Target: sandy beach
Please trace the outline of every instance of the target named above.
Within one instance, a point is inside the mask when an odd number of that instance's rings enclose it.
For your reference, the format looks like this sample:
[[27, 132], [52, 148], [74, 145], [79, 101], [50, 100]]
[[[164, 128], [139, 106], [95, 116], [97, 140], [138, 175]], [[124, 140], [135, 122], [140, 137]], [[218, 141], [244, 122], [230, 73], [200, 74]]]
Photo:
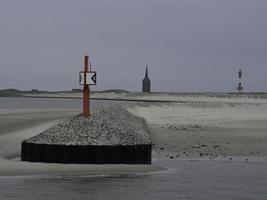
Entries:
[[158, 104], [156, 105], [134, 107], [130, 109], [131, 112], [144, 117], [148, 122], [154, 145], [154, 157], [168, 157], [172, 159], [209, 159], [213, 160], [218, 159], [242, 159], [246, 161], [257, 158], [267, 156], [267, 104], [249, 103], [201, 102], [191, 102], [189, 103]]
[[[267, 149], [267, 108], [266, 99], [260, 99], [263, 103], [259, 103], [259, 99], [245, 98], [230, 98], [224, 99], [207, 97], [205, 102], [197, 97], [189, 97], [195, 100], [182, 103], [143, 103], [129, 104], [128, 110], [134, 114], [145, 118], [148, 124], [153, 144], [153, 160], [161, 159], [192, 160], [203, 160], [220, 161], [222, 160], [233, 161], [237, 160], [247, 162], [254, 160], [260, 160], [266, 163]], [[36, 175], [59, 174], [110, 174], [133, 173], [148, 173], [162, 170], [165, 166], [127, 165], [68, 165], [20, 162], [20, 145], [22, 140], [36, 135], [52, 126], [59, 121], [74, 115], [78, 113], [78, 110], [61, 111], [55, 110], [36, 110], [21, 111], [21, 110], [9, 112], [2, 110], [0, 117], [1, 134], [0, 135], [0, 176], [17, 175]]]

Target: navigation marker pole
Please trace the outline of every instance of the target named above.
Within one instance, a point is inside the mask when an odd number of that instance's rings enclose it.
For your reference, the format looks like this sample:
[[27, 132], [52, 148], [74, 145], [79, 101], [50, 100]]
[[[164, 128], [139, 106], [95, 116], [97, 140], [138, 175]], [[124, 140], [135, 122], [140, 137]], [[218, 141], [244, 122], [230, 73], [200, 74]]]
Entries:
[[80, 83], [80, 85], [83, 85], [83, 116], [86, 117], [90, 117], [91, 113], [90, 112], [90, 89], [89, 85], [96, 85], [96, 73], [95, 71], [91, 71], [91, 62], [89, 67], [89, 56], [87, 55], [85, 55], [84, 60], [84, 71], [81, 71], [79, 75]]
[[84, 79], [83, 96], [83, 116], [85, 117], [89, 117], [90, 115], [90, 92], [89, 85], [87, 85], [87, 79], [86, 75], [89, 71], [88, 66], [88, 62], [89, 58], [88, 55], [85, 55], [84, 60]]

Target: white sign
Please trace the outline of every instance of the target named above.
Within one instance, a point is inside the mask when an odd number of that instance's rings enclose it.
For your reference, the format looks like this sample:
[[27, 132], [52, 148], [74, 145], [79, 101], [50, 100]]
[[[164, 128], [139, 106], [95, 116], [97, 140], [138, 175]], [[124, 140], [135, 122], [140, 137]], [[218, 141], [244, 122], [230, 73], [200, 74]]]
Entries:
[[85, 85], [96, 85], [96, 72], [92, 71], [88, 72], [87, 72], [84, 74], [84, 72], [80, 72], [79, 77], [79, 79], [80, 85], [84, 85], [84, 80], [85, 76], [84, 75], [86, 75], [86, 81]]

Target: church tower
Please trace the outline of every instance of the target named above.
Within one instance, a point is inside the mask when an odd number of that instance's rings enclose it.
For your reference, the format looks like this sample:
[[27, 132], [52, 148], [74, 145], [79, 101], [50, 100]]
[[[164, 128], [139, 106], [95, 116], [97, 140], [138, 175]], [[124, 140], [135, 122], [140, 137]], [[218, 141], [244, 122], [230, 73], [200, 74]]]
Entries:
[[142, 91], [145, 92], [150, 93], [151, 91], [151, 82], [148, 76], [148, 69], [146, 64], [146, 66], [145, 77], [142, 82]]
[[238, 80], [238, 85], [237, 90], [241, 93], [243, 89], [242, 82], [242, 70], [239, 70], [238, 73], [238, 78], [239, 82]]

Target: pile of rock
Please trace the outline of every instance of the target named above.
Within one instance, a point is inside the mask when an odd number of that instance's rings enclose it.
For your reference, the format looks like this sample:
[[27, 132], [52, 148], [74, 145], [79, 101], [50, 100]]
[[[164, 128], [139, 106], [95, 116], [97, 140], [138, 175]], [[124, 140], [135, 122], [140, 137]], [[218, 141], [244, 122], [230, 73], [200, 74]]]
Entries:
[[32, 143], [51, 144], [78, 145], [126, 145], [147, 144], [151, 143], [147, 125], [144, 119], [139, 117], [135, 116], [119, 105], [113, 105], [108, 107], [95, 110], [90, 118], [86, 118], [81, 115], [75, 116], [68, 119], [60, 123], [38, 135], [26, 140], [26, 142]]
[[95, 110], [90, 118], [86, 118], [80, 115], [72, 117], [33, 137], [22, 142], [21, 159], [23, 161], [39, 162], [58, 163], [79, 163], [106, 164], [110, 163], [115, 164], [123, 163], [128, 164], [151, 164], [151, 151], [152, 145], [146, 122], [143, 118], [135, 116], [119, 105], [113, 105], [108, 107]]

